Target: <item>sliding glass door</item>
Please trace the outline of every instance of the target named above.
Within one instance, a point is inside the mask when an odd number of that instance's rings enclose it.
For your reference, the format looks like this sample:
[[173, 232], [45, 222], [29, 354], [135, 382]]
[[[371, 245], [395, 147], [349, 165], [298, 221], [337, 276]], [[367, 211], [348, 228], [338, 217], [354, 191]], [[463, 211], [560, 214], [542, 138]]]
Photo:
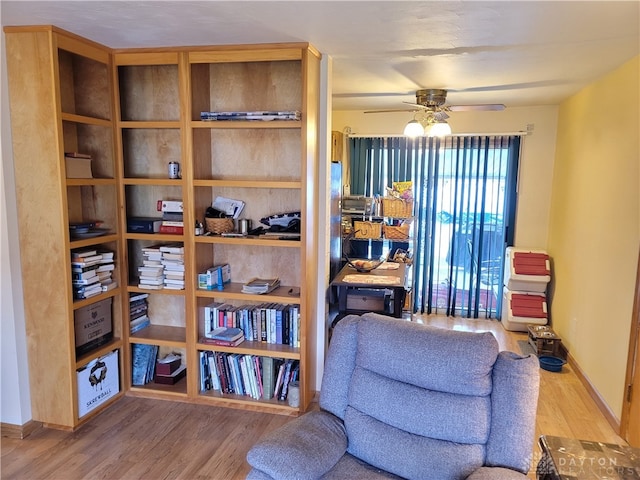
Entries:
[[416, 238], [413, 256], [413, 307], [415, 312], [444, 314], [452, 316], [499, 318], [502, 294], [503, 253], [506, 246], [513, 244], [513, 229], [517, 199], [517, 173], [520, 144], [520, 136], [454, 136], [442, 138], [351, 138], [351, 193], [369, 196], [384, 195], [384, 187], [395, 181], [413, 181], [415, 194], [414, 217]]

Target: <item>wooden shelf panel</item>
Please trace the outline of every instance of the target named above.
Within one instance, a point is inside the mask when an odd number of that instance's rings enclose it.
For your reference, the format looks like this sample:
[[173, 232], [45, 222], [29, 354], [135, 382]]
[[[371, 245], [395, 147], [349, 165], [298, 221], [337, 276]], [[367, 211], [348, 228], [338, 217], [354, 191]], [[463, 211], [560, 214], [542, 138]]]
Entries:
[[61, 117], [63, 121], [89, 125], [93, 125], [111, 128], [111, 120], [81, 115], [70, 113], [62, 113]]
[[300, 248], [302, 244], [300, 240], [279, 240], [272, 237], [260, 236], [232, 237], [225, 237], [214, 235], [204, 235], [196, 237], [196, 243], [208, 243], [219, 244], [251, 246], [276, 247]]
[[130, 335], [129, 339], [129, 343], [134, 343], [156, 345], [169, 346], [177, 348], [186, 348], [186, 331], [185, 327], [157, 325], [151, 325]]
[[86, 306], [108, 298], [113, 298], [120, 294], [120, 288], [118, 287], [114, 289], [85, 299], [79, 300], [75, 300], [73, 303], [73, 310], [76, 310]]
[[250, 294], [242, 292], [243, 284], [233, 282], [225, 285], [223, 290], [216, 290], [196, 289], [196, 296], [204, 298], [219, 298], [239, 300], [244, 301], [267, 302], [275, 302], [289, 304], [295, 304], [300, 303], [300, 291], [299, 287], [287, 286], [281, 285], [273, 291], [267, 294]]
[[274, 413], [295, 415], [299, 415], [299, 408], [294, 408], [289, 406], [286, 401], [281, 401], [273, 399], [267, 400], [257, 400], [250, 397], [232, 394], [223, 394], [213, 391], [208, 391], [204, 392], [199, 392], [198, 398], [202, 400], [214, 401], [217, 403], [225, 403], [229, 406], [241, 407], [247, 410], [270, 411]]
[[197, 345], [197, 350], [205, 350], [229, 353], [245, 354], [298, 360], [300, 359], [300, 349], [284, 344], [270, 344], [263, 342], [245, 341], [239, 345], [234, 347], [228, 347], [199, 343]]
[[180, 187], [184, 184], [182, 179], [170, 179], [166, 177], [148, 178], [140, 178], [128, 177], [123, 179], [122, 182], [125, 185], [155, 186], [170, 186], [174, 187], [176, 186]]
[[129, 391], [133, 394], [139, 394], [139, 396], [150, 397], [159, 396], [156, 398], [166, 398], [166, 396], [179, 397], [186, 397], [187, 393], [187, 375], [173, 385], [159, 384], [160, 383], [151, 382], [142, 386], [131, 386]]
[[181, 126], [181, 122], [172, 120], [168, 121], [152, 120], [154, 121], [119, 121], [117, 126], [122, 129], [179, 129]]
[[96, 358], [100, 357], [106, 354], [110, 353], [114, 350], [122, 348], [123, 343], [121, 338], [113, 338], [111, 341], [104, 345], [100, 346], [100, 347], [77, 358], [76, 363], [76, 370], [86, 365], [91, 361]]
[[295, 120], [254, 121], [231, 121], [223, 120], [221, 121], [192, 121], [191, 124], [192, 128], [215, 129], [300, 129], [302, 125], [301, 121]]
[[302, 183], [299, 181], [257, 180], [225, 179], [213, 179], [209, 180], [203, 179], [198, 179], [193, 181], [193, 185], [196, 187], [217, 187], [240, 188], [280, 189], [298, 189], [302, 188]]
[[73, 249], [82, 248], [106, 243], [115, 242], [118, 240], [118, 235], [115, 233], [105, 235], [101, 236], [87, 239], [71, 239], [70, 244], [70, 248]]
[[117, 185], [117, 181], [113, 178], [67, 178], [66, 181], [67, 186], [113, 186]]

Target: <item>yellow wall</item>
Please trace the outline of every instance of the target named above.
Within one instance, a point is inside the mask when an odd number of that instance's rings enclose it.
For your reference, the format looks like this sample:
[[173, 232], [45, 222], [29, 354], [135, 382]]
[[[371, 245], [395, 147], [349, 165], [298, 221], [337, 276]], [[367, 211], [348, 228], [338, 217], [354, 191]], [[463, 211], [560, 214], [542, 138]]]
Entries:
[[[533, 126], [533, 133], [524, 137], [520, 169], [519, 194], [515, 236], [515, 245], [519, 247], [540, 248], [545, 249], [547, 244], [553, 168], [555, 149], [558, 106], [508, 108], [501, 112], [461, 112], [451, 113], [448, 121], [454, 133], [460, 134], [465, 133], [495, 134], [522, 131], [526, 131], [529, 124]], [[413, 118], [411, 113], [388, 113], [366, 114], [354, 111], [333, 111], [332, 130], [342, 131], [346, 127], [350, 127], [353, 134], [400, 135], [406, 123]]]
[[554, 327], [571, 354], [612, 412], [619, 419], [621, 414], [638, 251], [640, 240], [640, 223], [639, 58], [638, 56], [561, 104], [559, 112], [558, 135], [549, 230], [548, 249], [554, 264], [554, 281], [551, 299], [551, 317]]

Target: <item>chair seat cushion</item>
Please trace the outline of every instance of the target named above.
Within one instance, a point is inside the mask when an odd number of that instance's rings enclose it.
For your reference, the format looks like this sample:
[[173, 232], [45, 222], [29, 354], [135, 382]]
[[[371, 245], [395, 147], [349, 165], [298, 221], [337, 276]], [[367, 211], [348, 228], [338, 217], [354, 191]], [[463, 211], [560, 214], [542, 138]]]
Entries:
[[293, 420], [274, 432], [267, 435], [255, 446], [248, 452], [247, 461], [254, 468], [275, 479], [282, 480], [303, 480], [319, 478], [333, 467], [346, 452], [347, 444], [347, 438], [342, 421], [330, 413], [319, 411], [313, 411]]

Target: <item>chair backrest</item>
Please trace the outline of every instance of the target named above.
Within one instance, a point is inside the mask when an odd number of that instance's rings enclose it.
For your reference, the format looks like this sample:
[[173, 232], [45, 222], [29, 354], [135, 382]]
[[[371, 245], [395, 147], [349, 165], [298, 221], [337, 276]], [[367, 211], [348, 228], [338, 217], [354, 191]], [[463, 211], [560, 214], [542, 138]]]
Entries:
[[320, 407], [343, 419], [349, 440], [349, 453], [377, 467], [406, 478], [464, 478], [483, 465], [502, 466], [527, 472], [532, 451], [538, 388], [538, 368], [536, 359], [499, 351], [498, 344], [492, 333], [476, 333], [447, 330], [374, 314], [346, 317], [338, 323], [333, 334], [326, 362], [320, 397]]

